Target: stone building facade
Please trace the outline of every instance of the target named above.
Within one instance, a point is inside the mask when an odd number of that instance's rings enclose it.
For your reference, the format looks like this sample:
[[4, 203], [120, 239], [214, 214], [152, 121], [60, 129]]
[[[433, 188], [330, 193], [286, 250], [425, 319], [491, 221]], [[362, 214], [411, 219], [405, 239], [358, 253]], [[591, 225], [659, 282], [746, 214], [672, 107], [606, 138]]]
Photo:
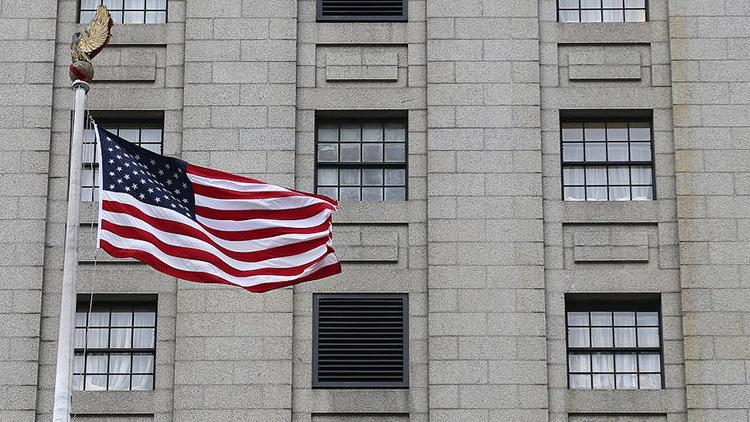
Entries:
[[[155, 343], [129, 356], [152, 353], [144, 389], [115, 387], [119, 370], [105, 364], [104, 387], [94, 376], [72, 395], [75, 421], [120, 422], [288, 421], [299, 422], [497, 422], [501, 421], [608, 422], [750, 421], [750, 79], [750, 3], [746, 0], [436, 0], [368, 1], [364, 20], [340, 19], [330, 0], [130, 0], [105, 2], [130, 24], [115, 25], [110, 46], [94, 61], [96, 72], [86, 107], [102, 125], [123, 130], [157, 129], [163, 154], [305, 191], [332, 189], [341, 199], [334, 221], [334, 245], [343, 263], [341, 275], [257, 295], [232, 287], [182, 282], [132, 261], [116, 260], [95, 251], [96, 202], [83, 200], [81, 214], [78, 290], [82, 315], [114, 304], [154, 315]], [[0, 0], [0, 94], [0, 219], [2, 247], [0, 301], [0, 420], [25, 422], [51, 419], [61, 288], [73, 95], [68, 76], [69, 36], [79, 28], [79, 12], [95, 0]], [[401, 382], [387, 385], [366, 377], [357, 385], [325, 380], [319, 327], [326, 298], [345, 298], [360, 307], [364, 297], [402, 300]], [[379, 166], [362, 158], [344, 159], [348, 129], [376, 136], [351, 142], [383, 147]], [[327, 163], [323, 147], [337, 148], [340, 158]], [[131, 362], [126, 379], [144, 378]], [[100, 352], [112, 360], [114, 346]]]

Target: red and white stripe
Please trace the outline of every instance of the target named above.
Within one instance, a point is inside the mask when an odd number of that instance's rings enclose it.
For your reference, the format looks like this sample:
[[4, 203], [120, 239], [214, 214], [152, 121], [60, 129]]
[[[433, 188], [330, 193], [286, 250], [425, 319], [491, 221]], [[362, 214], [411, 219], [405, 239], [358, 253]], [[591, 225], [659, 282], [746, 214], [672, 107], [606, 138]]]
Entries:
[[143, 203], [130, 195], [101, 190], [99, 238], [100, 247], [114, 257], [137, 259], [164, 273], [186, 280], [198, 282], [233, 284], [254, 292], [260, 292], [332, 275], [342, 270], [332, 248], [331, 214], [338, 208], [336, 202], [328, 198], [278, 187], [248, 178], [187, 164], [187, 173], [195, 193], [195, 221], [175, 211]]

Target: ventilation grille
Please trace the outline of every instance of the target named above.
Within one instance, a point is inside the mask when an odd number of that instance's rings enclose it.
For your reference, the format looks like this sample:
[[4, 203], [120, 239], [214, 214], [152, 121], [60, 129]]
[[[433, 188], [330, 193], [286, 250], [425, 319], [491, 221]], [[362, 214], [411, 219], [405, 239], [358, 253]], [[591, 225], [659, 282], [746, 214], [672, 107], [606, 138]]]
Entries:
[[380, 21], [397, 20], [407, 20], [406, 0], [318, 0], [318, 20], [334, 20], [347, 21], [370, 20]]
[[408, 387], [408, 375], [407, 361], [408, 351], [407, 294], [369, 295], [318, 294], [314, 296], [314, 327], [313, 386], [320, 387], [355, 388], [359, 387], [372, 388], [395, 388]]

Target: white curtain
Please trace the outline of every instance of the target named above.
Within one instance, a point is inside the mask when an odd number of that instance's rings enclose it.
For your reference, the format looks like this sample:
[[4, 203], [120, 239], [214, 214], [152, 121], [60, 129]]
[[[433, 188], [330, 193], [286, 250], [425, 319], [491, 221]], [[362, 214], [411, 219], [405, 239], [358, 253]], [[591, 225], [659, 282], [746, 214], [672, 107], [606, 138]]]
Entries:
[[88, 375], [86, 375], [85, 390], [105, 390], [107, 387], [107, 378], [106, 374], [107, 370], [107, 355], [92, 355], [87, 355], [86, 362], [86, 371]]
[[130, 360], [131, 356], [129, 353], [121, 354], [113, 354], [110, 355], [109, 368], [110, 375], [109, 386], [109, 390], [125, 390], [129, 389], [130, 379], [129, 372], [130, 374]]
[[610, 354], [592, 354], [592, 370], [593, 374], [592, 379], [592, 388], [597, 389], [614, 389], [614, 355]]
[[660, 354], [642, 354], [638, 356], [640, 385], [640, 389], [661, 389], [661, 369]]

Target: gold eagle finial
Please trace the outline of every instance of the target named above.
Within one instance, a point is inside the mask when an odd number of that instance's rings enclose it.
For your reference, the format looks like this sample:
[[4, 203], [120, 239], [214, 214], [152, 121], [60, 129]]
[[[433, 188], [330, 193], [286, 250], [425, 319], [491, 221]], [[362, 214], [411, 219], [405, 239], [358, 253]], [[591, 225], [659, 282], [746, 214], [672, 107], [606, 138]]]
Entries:
[[75, 33], [70, 46], [72, 63], [70, 66], [71, 79], [81, 79], [87, 82], [93, 77], [93, 68], [91, 65], [91, 61], [109, 42], [111, 35], [111, 28], [114, 24], [110, 14], [105, 6], [99, 5], [92, 20], [87, 26], [86, 29]]

